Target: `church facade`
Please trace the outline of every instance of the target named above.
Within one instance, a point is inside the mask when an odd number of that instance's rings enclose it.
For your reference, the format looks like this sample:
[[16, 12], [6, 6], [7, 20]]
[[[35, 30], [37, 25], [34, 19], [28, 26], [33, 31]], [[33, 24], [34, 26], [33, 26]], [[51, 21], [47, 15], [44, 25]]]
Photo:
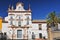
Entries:
[[32, 12], [30, 8], [30, 4], [29, 7], [29, 9], [27, 10], [24, 9], [24, 7], [23, 3], [20, 3], [20, 2], [16, 4], [16, 8], [15, 10], [13, 6], [8, 8], [8, 15], [9, 16], [5, 17], [5, 22], [2, 23], [2, 30], [3, 34], [5, 31], [7, 34], [8, 39], [44, 39], [42, 38], [48, 39], [47, 28], [46, 20], [32, 20], [32, 15], [31, 17], [32, 13]]

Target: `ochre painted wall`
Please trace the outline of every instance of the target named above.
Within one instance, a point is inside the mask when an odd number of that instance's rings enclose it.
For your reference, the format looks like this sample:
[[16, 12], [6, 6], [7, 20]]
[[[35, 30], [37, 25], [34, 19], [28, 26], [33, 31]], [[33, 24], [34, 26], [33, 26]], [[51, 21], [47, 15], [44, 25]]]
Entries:
[[0, 18], [0, 30], [2, 30], [2, 18]]

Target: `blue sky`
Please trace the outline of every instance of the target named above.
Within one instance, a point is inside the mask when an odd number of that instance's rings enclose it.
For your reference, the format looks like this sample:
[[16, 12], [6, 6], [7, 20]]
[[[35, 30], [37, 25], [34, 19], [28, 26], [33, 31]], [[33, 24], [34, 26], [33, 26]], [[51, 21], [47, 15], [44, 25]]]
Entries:
[[32, 19], [46, 19], [46, 17], [50, 12], [55, 11], [56, 11], [56, 14], [60, 14], [60, 0], [0, 0], [0, 16], [4, 17], [3, 18], [7, 16], [8, 14], [7, 9], [8, 11], [8, 6], [11, 5], [12, 6], [13, 4], [14, 8], [17, 2], [21, 2], [24, 3], [24, 8], [27, 9], [28, 9], [28, 5], [30, 4], [32, 12]]

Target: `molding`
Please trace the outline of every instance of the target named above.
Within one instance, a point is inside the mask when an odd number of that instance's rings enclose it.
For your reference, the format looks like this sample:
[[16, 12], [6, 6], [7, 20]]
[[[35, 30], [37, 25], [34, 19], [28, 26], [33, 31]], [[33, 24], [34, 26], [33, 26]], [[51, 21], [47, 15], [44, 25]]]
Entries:
[[24, 19], [27, 20], [32, 20], [30, 19]]
[[26, 10], [28, 11], [18, 11], [10, 10], [12, 11], [8, 11], [8, 13], [31, 13], [31, 11]]
[[23, 19], [16, 19], [16, 21], [23, 21]]
[[15, 21], [13, 20], [20, 21], [18, 20], [23, 21], [23, 19], [22, 19], [8, 19], [11, 21]]
[[12, 14], [8, 14], [11, 15], [16, 15], [14, 14], [10, 13]]
[[47, 23], [45, 22], [31, 22], [34, 23]]
[[8, 23], [8, 21], [3, 20], [2, 23]]
[[24, 14], [27, 15], [32, 15], [30, 14], [26, 13], [28, 14]]
[[22, 27], [16, 26], [8, 26], [8, 28], [30, 28], [26, 26], [20, 26]]
[[45, 20], [32, 20], [32, 23], [47, 23], [47, 21]]

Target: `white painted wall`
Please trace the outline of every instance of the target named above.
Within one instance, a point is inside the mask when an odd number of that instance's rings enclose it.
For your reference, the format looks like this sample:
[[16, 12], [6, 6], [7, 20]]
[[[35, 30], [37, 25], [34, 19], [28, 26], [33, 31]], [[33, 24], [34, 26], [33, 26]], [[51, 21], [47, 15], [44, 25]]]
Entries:
[[60, 31], [60, 24], [58, 24], [58, 28]]
[[42, 23], [41, 26], [42, 24], [41, 28], [42, 26], [42, 30], [39, 30], [39, 26], [38, 23], [33, 23], [32, 26], [33, 27], [29, 29], [29, 39], [33, 38], [32, 37], [32, 32], [34, 32], [37, 39], [38, 37], [39, 39], [39, 33], [42, 33], [42, 37], [44, 37], [48, 38], [47, 30], [47, 26], [46, 23]]
[[[46, 23], [44, 23], [42, 24], [42, 30], [39, 30], [39, 27], [38, 24], [35, 23], [32, 24], [32, 28], [30, 28], [28, 29], [28, 35], [29, 37], [28, 38], [31, 39], [32, 38], [32, 32], [34, 32], [35, 33], [36, 38], [39, 38], [39, 33], [42, 33], [43, 38], [45, 36], [46, 38], [48, 38], [48, 35], [47, 35], [47, 27], [46, 27]], [[8, 23], [2, 23], [2, 32], [7, 32], [7, 35], [9, 35], [9, 38], [11, 38], [12, 39], [11, 36], [12, 36], [12, 29], [11, 28], [8, 28]], [[15, 29], [14, 33], [15, 32], [16, 35], [16, 38], [17, 38], [17, 30], [20, 30], [20, 29], [23, 30], [23, 34], [24, 34], [24, 30], [20, 28], [17, 29]], [[22, 36], [23, 36], [23, 35]], [[23, 38], [23, 37], [22, 38]]]
[[[12, 15], [14, 20], [13, 20], [13, 24], [18, 27], [18, 22], [17, 19], [18, 19], [18, 15], [21, 16], [21, 19], [23, 19], [23, 21], [21, 21], [21, 26], [23, 26], [26, 25], [27, 22], [26, 18], [27, 18], [27, 16], [29, 16], [29, 18], [30, 20], [29, 20], [29, 26], [32, 26], [33, 27], [28, 29], [28, 37], [30, 39], [32, 38], [32, 32], [34, 32], [35, 35], [36, 36], [36, 38], [39, 38], [39, 33], [42, 33], [43, 38], [45, 36], [46, 38], [48, 38], [48, 35], [47, 35], [47, 24], [46, 23], [41, 23], [42, 24], [42, 30], [39, 30], [39, 26], [38, 23], [32, 23], [32, 21], [31, 20], [32, 18], [31, 18], [31, 13], [8, 13], [8, 16], [7, 17], [5, 17], [5, 21], [8, 21], [8, 23], [5, 24], [5, 23], [3, 23], [3, 29], [2, 29], [3, 32], [5, 32], [6, 30], [8, 36], [9, 36], [9, 38], [11, 38], [12, 39], [11, 36], [12, 36], [12, 32], [13, 30], [11, 28], [8, 28], [8, 26], [12, 26], [10, 25], [10, 20], [9, 19], [10, 19], [11, 15], [9, 15], [9, 14], [14, 14], [14, 15]], [[18, 6], [16, 6], [16, 9], [14, 11], [27, 11], [23, 8], [23, 6], [21, 6], [21, 4], [19, 4]], [[14, 31], [16, 35], [16, 39], [17, 39], [17, 30], [20, 29], [20, 28], [15, 29], [15, 31]], [[30, 15], [25, 15], [25, 14], [30, 14]], [[23, 34], [24, 34], [24, 30], [22, 29], [23, 30]], [[19, 7], [21, 8], [19, 9]], [[23, 35], [22, 35], [23, 36]], [[22, 38], [23, 38], [23, 37]]]
[[8, 23], [2, 23], [2, 31], [3, 33], [8, 31]]
[[2, 30], [3, 34], [5, 31], [7, 34], [8, 39], [9, 37], [10, 39], [10, 34], [8, 34], [9, 33], [8, 24], [9, 23], [2, 23]]

